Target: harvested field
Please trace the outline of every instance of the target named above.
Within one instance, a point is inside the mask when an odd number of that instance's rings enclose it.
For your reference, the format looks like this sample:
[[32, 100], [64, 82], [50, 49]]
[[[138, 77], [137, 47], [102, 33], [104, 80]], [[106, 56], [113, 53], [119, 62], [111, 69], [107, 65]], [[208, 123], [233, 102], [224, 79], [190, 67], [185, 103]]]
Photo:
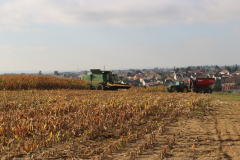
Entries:
[[[195, 155], [200, 156], [197, 152], [198, 144], [193, 142], [185, 141], [189, 137], [193, 138], [194, 133], [200, 131], [198, 125], [202, 127], [200, 123], [196, 124], [192, 127], [182, 130], [187, 124], [197, 117], [204, 118], [210, 112], [220, 104], [212, 101], [210, 96], [192, 93], [182, 94], [184, 93], [166, 93], [156, 90], [149, 92], [146, 90], [136, 90], [132, 89], [114, 92], [110, 91], [64, 90], [52, 90], [48, 91], [40, 90], [2, 91], [0, 93], [1, 112], [0, 119], [1, 123], [0, 132], [1, 157], [7, 159], [14, 158], [26, 158], [30, 157], [34, 159], [70, 159], [74, 158], [91, 159], [154, 159], [173, 158], [177, 159], [180, 155], [186, 158], [193, 155], [193, 150]], [[189, 155], [182, 154], [184, 149], [189, 150]]]

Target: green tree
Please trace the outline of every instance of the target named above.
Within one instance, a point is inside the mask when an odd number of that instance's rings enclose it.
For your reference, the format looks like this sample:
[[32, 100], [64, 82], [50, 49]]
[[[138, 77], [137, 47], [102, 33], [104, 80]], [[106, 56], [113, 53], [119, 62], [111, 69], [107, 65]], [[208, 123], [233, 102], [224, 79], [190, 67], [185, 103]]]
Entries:
[[179, 68], [177, 68], [176, 67], [175, 72], [178, 72], [179, 70]]
[[128, 77], [132, 75], [131, 71], [130, 73], [129, 71], [127, 74]]
[[139, 81], [141, 80], [137, 79], [135, 80], [134, 81], [134, 82], [139, 83], [141, 82]]
[[231, 72], [231, 68], [228, 66], [226, 66], [225, 69], [229, 71], [230, 74]]
[[135, 74], [143, 73], [139, 70], [137, 70], [136, 69]]
[[123, 78], [123, 76], [118, 76], [118, 79], [122, 80]]
[[217, 78], [214, 84], [214, 90], [215, 92], [222, 91], [221, 80]]
[[163, 73], [159, 72], [156, 74], [160, 74], [158, 75], [163, 76]]
[[188, 74], [188, 71], [191, 71], [191, 68], [189, 67], [188, 66], [185, 70], [186, 74]]
[[41, 69], [38, 74], [38, 75], [42, 75]]
[[240, 82], [238, 83], [236, 83], [235, 86], [240, 86]]
[[219, 66], [217, 65], [214, 66], [215, 70], [219, 70]]
[[166, 76], [161, 76], [161, 80], [164, 84], [166, 78], [168, 77]]
[[238, 66], [236, 65], [232, 67], [231, 70], [232, 72], [236, 72], [238, 70]]

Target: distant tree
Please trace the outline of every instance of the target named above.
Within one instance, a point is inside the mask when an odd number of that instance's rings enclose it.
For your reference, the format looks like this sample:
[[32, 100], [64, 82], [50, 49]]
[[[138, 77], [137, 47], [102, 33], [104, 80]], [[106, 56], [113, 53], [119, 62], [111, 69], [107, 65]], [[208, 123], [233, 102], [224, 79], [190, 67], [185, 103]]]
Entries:
[[236, 72], [238, 70], [238, 66], [236, 65], [232, 67], [231, 70], [232, 73]]
[[129, 71], [127, 74], [128, 77], [132, 75], [131, 71], [130, 73]]
[[235, 86], [240, 86], [240, 82], [238, 83], [236, 83]]
[[141, 82], [139, 81], [141, 80], [137, 79], [135, 80], [134, 81], [134, 82], [139, 83]]
[[179, 68], [177, 68], [173, 71], [178, 72], [179, 70]]
[[83, 71], [83, 75], [87, 75], [87, 71]]
[[219, 66], [217, 65], [214, 66], [215, 70], [219, 70]]
[[219, 92], [217, 91], [222, 91], [221, 80], [217, 78], [214, 84], [214, 91]]
[[226, 70], [230, 71], [228, 72], [231, 73], [231, 69], [228, 65], [227, 67], [226, 65], [225, 70]]
[[200, 70], [200, 66], [197, 66], [197, 70]]
[[191, 68], [188, 66], [185, 70], [186, 74], [188, 74], [188, 71], [191, 71]]
[[60, 75], [58, 71], [54, 71], [54, 75]]
[[163, 76], [163, 73], [159, 72], [157, 74], [161, 76]]
[[123, 76], [118, 76], [118, 79], [122, 80], [123, 78]]
[[137, 70], [136, 69], [135, 74], [143, 73], [139, 70]]
[[166, 78], [168, 77], [166, 76], [161, 76], [161, 80], [164, 84]]
[[42, 75], [41, 69], [38, 74], [38, 75]]

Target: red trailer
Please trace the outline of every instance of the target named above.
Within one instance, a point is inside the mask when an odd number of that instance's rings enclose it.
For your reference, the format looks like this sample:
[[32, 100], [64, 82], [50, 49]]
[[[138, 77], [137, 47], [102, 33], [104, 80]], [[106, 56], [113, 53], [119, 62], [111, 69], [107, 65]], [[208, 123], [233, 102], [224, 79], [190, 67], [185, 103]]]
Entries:
[[212, 93], [212, 89], [213, 88], [209, 87], [215, 83], [215, 79], [213, 78], [194, 78], [196, 79], [191, 78], [187, 81], [190, 83], [189, 90], [194, 92], [201, 93]]

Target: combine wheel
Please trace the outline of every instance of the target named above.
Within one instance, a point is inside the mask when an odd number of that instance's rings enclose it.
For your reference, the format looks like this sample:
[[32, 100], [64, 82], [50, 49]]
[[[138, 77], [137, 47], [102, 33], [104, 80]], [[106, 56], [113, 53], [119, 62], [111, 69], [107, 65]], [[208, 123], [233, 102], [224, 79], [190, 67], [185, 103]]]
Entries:
[[185, 87], [183, 90], [183, 93], [187, 93], [188, 91], [187, 87], [186, 89]]
[[105, 88], [103, 84], [99, 84], [96, 86], [96, 90], [105, 90]]
[[178, 92], [177, 89], [173, 89], [173, 92], [176, 93]]

